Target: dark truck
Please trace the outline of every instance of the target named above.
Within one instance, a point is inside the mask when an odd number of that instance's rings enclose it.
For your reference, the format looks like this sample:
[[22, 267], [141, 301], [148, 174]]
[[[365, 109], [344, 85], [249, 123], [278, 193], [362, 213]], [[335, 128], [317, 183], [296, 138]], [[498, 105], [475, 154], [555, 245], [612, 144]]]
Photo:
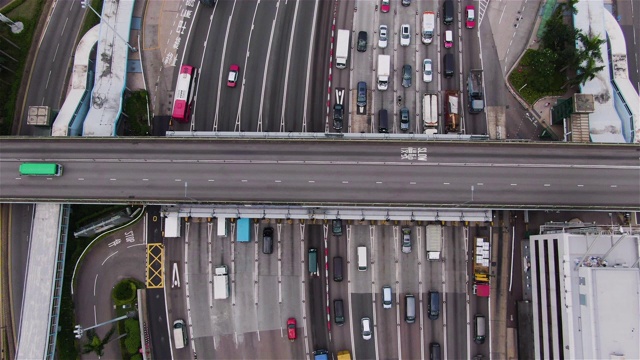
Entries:
[[469, 111], [471, 113], [481, 113], [484, 109], [483, 89], [482, 84], [482, 70], [475, 69], [471, 69], [469, 73], [467, 83]]

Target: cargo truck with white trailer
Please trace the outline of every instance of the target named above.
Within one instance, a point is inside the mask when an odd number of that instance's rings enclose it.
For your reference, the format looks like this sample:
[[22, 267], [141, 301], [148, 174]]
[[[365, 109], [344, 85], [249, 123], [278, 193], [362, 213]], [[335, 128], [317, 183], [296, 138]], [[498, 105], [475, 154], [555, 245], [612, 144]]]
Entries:
[[345, 69], [348, 59], [350, 47], [350, 30], [339, 29], [337, 33], [336, 49], [335, 56], [336, 68], [341, 69]]
[[434, 93], [425, 93], [423, 96], [423, 124], [424, 134], [433, 135], [438, 133], [438, 95]]
[[228, 299], [229, 295], [228, 267], [225, 265], [220, 265], [215, 268], [214, 275], [214, 299]]
[[163, 236], [166, 238], [171, 238], [180, 237], [181, 229], [181, 219], [178, 213], [169, 213], [164, 219], [164, 231]]
[[460, 133], [460, 120], [461, 122], [460, 113], [460, 92], [450, 90], [445, 92], [445, 98], [444, 102], [445, 112], [445, 133]]
[[442, 226], [435, 224], [431, 224], [426, 226], [426, 243], [427, 259], [431, 261], [437, 261], [441, 259], [442, 245], [443, 241]]
[[378, 59], [377, 76], [378, 80], [377, 85], [378, 90], [387, 90], [388, 88], [390, 73], [390, 62], [391, 60], [390, 55], [378, 55]]
[[427, 44], [432, 44], [435, 28], [435, 13], [432, 11], [424, 11], [422, 19], [422, 34], [421, 32], [422, 43]]

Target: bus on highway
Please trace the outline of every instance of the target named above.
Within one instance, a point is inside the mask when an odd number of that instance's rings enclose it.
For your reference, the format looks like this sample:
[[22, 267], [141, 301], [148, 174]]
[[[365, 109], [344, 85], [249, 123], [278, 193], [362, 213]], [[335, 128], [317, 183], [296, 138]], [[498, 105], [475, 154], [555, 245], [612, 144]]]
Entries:
[[61, 176], [63, 168], [62, 165], [54, 163], [22, 163], [19, 168], [20, 175], [25, 176]]
[[188, 65], [182, 65], [180, 71], [177, 81], [174, 97], [174, 102], [172, 114], [172, 118], [183, 123], [188, 122], [191, 110], [192, 100], [194, 94], [197, 74], [197, 70], [195, 67]]

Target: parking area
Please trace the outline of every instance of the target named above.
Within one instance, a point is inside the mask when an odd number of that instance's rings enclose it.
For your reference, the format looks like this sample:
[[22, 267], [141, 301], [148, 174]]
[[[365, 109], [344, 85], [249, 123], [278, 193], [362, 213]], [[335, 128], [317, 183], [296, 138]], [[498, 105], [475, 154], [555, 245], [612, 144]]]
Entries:
[[[430, 343], [441, 345], [444, 354], [466, 356], [469, 330], [465, 285], [467, 254], [461, 227], [442, 226], [442, 257], [437, 260], [427, 260], [426, 224], [404, 223], [381, 225], [355, 222], [342, 224], [340, 235], [335, 235], [332, 223], [271, 222], [251, 219], [249, 241], [238, 241], [236, 225], [228, 222], [228, 236], [220, 236], [215, 222], [192, 223], [189, 228], [185, 282], [190, 321], [188, 325], [196, 354], [221, 358], [311, 358], [313, 350], [326, 349], [335, 354], [346, 349], [359, 358], [377, 358], [392, 359], [429, 357]], [[228, 266], [228, 298], [217, 290], [216, 270], [221, 265]], [[291, 340], [287, 328], [287, 320], [295, 318], [295, 340]], [[363, 334], [363, 318], [367, 318], [371, 335]], [[384, 299], [383, 286], [391, 289], [391, 299]], [[272, 242], [265, 247], [265, 233]], [[436, 294], [436, 305], [432, 301], [430, 293]]]

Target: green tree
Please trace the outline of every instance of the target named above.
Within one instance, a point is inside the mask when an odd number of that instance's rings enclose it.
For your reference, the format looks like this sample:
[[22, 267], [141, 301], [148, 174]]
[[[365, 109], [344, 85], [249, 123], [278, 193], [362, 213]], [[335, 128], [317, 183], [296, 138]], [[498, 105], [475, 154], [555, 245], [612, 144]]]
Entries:
[[108, 343], [115, 332], [116, 328], [112, 327], [102, 339], [99, 337], [94, 329], [90, 329], [86, 331], [86, 335], [89, 341], [89, 342], [84, 344], [83, 347], [82, 354], [95, 353], [99, 357], [104, 356], [104, 346]]
[[604, 66], [596, 66], [596, 59], [592, 58], [589, 58], [582, 64], [577, 68], [576, 75], [575, 77], [571, 79], [570, 83], [574, 85], [584, 85], [587, 81], [591, 80], [596, 77], [597, 74], [604, 69]]
[[570, 11], [575, 16], [578, 12], [576, 5], [580, 0], [568, 0], [564, 3], [560, 3], [558, 8], [563, 9], [560, 11]]
[[555, 66], [558, 71], [563, 71], [562, 69], [567, 67], [567, 60], [570, 60], [569, 64], [574, 62], [576, 51], [575, 46], [576, 32], [573, 28], [566, 24], [560, 12], [556, 11], [552, 17], [547, 21], [545, 29], [541, 39], [542, 48], [548, 49], [559, 55], [558, 56]]
[[578, 59], [584, 60], [592, 58], [602, 63], [601, 45], [605, 43], [605, 40], [600, 38], [599, 36], [593, 36], [591, 37], [580, 31], [576, 33], [577, 40], [581, 43], [582, 47], [578, 51]]

